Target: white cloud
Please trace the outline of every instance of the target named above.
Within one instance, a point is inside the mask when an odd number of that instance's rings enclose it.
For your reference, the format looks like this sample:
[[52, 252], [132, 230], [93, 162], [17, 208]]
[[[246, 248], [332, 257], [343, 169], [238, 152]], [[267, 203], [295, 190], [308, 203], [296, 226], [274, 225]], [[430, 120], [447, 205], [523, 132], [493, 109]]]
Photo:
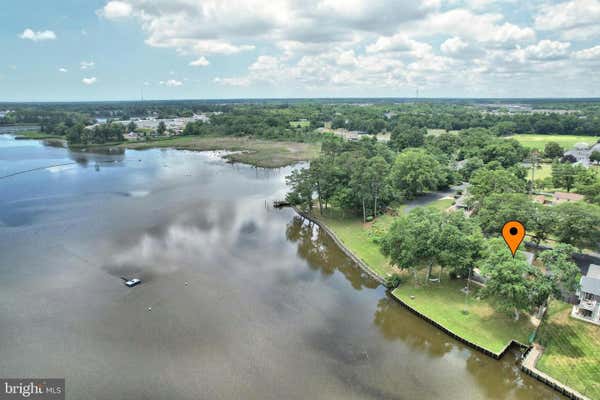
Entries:
[[[447, 90], [443, 95], [538, 95], [545, 90], [566, 90], [576, 84], [566, 78], [594, 75], [591, 62], [600, 50], [594, 48], [572, 51], [595, 45], [588, 41], [581, 43], [576, 39], [600, 30], [599, 0], [537, 0], [533, 3], [523, 3], [516, 0], [258, 0], [106, 0], [98, 14], [103, 18], [113, 20], [125, 18], [140, 25], [148, 46], [172, 49], [191, 67], [209, 66], [210, 55], [232, 55], [232, 63], [246, 62], [248, 56], [234, 57], [239, 53], [259, 50], [244, 72], [213, 78], [215, 84], [242, 87], [255, 86], [261, 90], [269, 85], [296, 91], [314, 90], [316, 94], [335, 93], [338, 89], [365, 95], [372, 93], [413, 93], [416, 86], [433, 94], [437, 90]], [[185, 80], [168, 79], [159, 84], [172, 87], [184, 85]], [[526, 87], [537, 85], [539, 91], [525, 92]], [[552, 85], [559, 80], [565, 85]]]
[[573, 57], [578, 60], [600, 60], [600, 45], [598, 45], [593, 47], [574, 52]]
[[413, 40], [402, 34], [398, 34], [388, 37], [379, 37], [376, 42], [366, 47], [366, 51], [369, 53], [386, 52], [407, 52], [417, 57], [419, 57], [426, 53], [430, 52], [432, 48], [431, 45]]
[[[134, 16], [147, 34], [146, 43], [152, 46], [172, 48], [185, 55], [231, 54], [253, 50], [258, 42], [269, 41], [280, 47], [287, 42], [331, 44], [352, 41], [359, 36], [373, 33], [390, 34], [403, 22], [420, 19], [429, 13], [439, 9], [441, 0], [426, 0], [418, 2], [406, 0], [290, 0], [282, 1], [260, 0], [206, 0], [202, 1], [186, 0], [160, 0], [152, 2], [144, 0], [129, 0], [120, 2], [128, 5], [127, 12], [117, 13], [119, 18], [124, 14]], [[113, 8], [115, 1], [109, 1], [98, 13], [107, 19], [115, 19], [115, 15], [107, 10]]]
[[62, 67], [58, 69], [60, 73], [61, 72], [64, 73], [68, 72], [68, 69], [67, 69], [63, 67]]
[[488, 13], [478, 14], [466, 9], [458, 8], [444, 12], [433, 14], [420, 23], [414, 23], [402, 28], [402, 32], [411, 32], [414, 37], [430, 37], [441, 34], [446, 36], [451, 35], [497, 47], [510, 47], [517, 43], [523, 43], [532, 42], [536, 36], [535, 31], [529, 27], [522, 27], [506, 21], [503, 15], [498, 13]]
[[216, 83], [228, 86], [246, 86], [250, 85], [251, 82], [249, 78], [242, 77], [238, 78], [223, 78], [217, 77], [212, 80]]
[[549, 4], [542, 6], [539, 12], [534, 19], [534, 25], [536, 29], [547, 31], [557, 31], [564, 39], [584, 39], [600, 35], [600, 0], [571, 0], [555, 4]]
[[80, 69], [83, 70], [94, 68], [95, 64], [95, 62], [91, 61], [81, 61], [80, 64]]
[[536, 60], [549, 60], [562, 58], [566, 57], [571, 44], [567, 42], [563, 42], [548, 40], [540, 40], [537, 44], [528, 46], [524, 50], [526, 57]]
[[204, 67], [209, 65], [211, 63], [203, 56], [189, 63], [190, 66], [200, 67]]
[[96, 83], [97, 79], [96, 77], [88, 77], [90, 78], [85, 77], [82, 79], [82, 83], [86, 85], [91, 85], [95, 83]]
[[34, 31], [30, 28], [26, 28], [19, 36], [22, 40], [23, 39], [31, 40], [35, 42], [37, 41], [54, 40], [56, 39], [56, 35], [53, 31], [49, 30], [39, 31]]
[[116, 19], [128, 17], [132, 14], [133, 9], [132, 5], [126, 2], [122, 1], [109, 1], [102, 9], [97, 12], [99, 16], [100, 15], [108, 19]]
[[450, 38], [443, 42], [440, 47], [441, 51], [446, 54], [454, 55], [459, 53], [467, 48], [468, 44], [459, 37], [455, 36], [455, 37]]
[[169, 87], [175, 87], [182, 86], [183, 84], [183, 82], [178, 80], [172, 79], [170, 79], [166, 81], [160, 81], [159, 84], [162, 85]]

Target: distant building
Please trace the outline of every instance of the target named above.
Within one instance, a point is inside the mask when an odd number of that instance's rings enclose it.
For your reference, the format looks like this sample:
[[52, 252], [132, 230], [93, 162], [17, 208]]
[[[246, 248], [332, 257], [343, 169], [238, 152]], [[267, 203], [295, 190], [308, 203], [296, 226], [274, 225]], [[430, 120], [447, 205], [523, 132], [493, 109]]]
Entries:
[[584, 199], [584, 196], [579, 194], [574, 193], [562, 192], [555, 192], [553, 198], [553, 204], [555, 205], [566, 202], [575, 202], [580, 201]]
[[545, 196], [543, 195], [537, 195], [533, 197], [533, 201], [540, 204], [545, 205], [547, 202], [547, 200]]
[[581, 165], [585, 167], [589, 167], [591, 163], [589, 159], [590, 156], [593, 151], [600, 151], [600, 143], [597, 143], [591, 146], [588, 143], [582, 142], [575, 144], [574, 149], [564, 152], [564, 156], [571, 155], [577, 160], [576, 163]]
[[589, 268], [587, 275], [582, 277], [580, 281], [580, 287], [577, 292], [580, 303], [573, 307], [572, 316], [589, 321], [600, 325], [600, 265], [591, 264]]

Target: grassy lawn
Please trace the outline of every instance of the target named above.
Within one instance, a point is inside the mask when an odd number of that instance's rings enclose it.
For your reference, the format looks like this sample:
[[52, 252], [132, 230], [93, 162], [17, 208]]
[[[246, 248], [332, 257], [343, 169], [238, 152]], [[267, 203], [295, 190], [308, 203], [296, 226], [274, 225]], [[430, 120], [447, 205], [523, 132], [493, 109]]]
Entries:
[[432, 283], [415, 287], [411, 281], [402, 284], [392, 292], [393, 296], [401, 300], [416, 310], [458, 335], [470, 341], [495, 353], [500, 353], [512, 339], [527, 345], [529, 335], [533, 332], [534, 326], [530, 323], [527, 315], [522, 315], [519, 321], [514, 321], [513, 317], [495, 310], [489, 300], [477, 300], [476, 295], [478, 289], [475, 285], [471, 285], [472, 294], [468, 297], [467, 309], [468, 313], [464, 315], [465, 303], [465, 294], [459, 290], [467, 284], [464, 280], [450, 280], [443, 276], [441, 283]]
[[432, 129], [428, 128], [427, 130], [427, 134], [433, 136], [439, 136], [440, 134], [449, 133], [456, 134], [460, 132], [461, 131], [455, 130], [450, 130], [450, 131], [443, 129]]
[[509, 136], [520, 142], [523, 146], [533, 148], [540, 150], [543, 150], [546, 143], [551, 142], [555, 142], [562, 146], [566, 150], [571, 149], [576, 143], [585, 142], [591, 145], [597, 142], [600, 138], [600, 137], [590, 136], [564, 135], [552, 135], [530, 134], [518, 134], [518, 135]]
[[39, 131], [26, 131], [22, 132], [18, 132], [15, 136], [16, 139], [34, 139], [38, 140], [47, 139], [64, 139], [64, 137], [63, 136], [47, 134]]
[[[548, 163], [542, 163], [535, 169], [535, 173], [534, 176], [535, 180], [542, 179], [544, 179], [548, 177], [551, 177], [552, 173], [552, 164]], [[531, 178], [531, 169], [528, 169], [529, 173], [529, 178]]]
[[389, 261], [379, 250], [379, 245], [374, 242], [370, 235], [372, 225], [376, 226], [381, 229], [386, 229], [392, 221], [392, 217], [388, 216], [379, 217], [373, 224], [363, 224], [362, 219], [359, 217], [336, 215], [335, 210], [330, 210], [327, 216], [318, 216], [318, 219], [324, 222], [338, 237], [350, 251], [368, 265], [380, 276], [384, 278], [392, 274], [394, 270]]
[[[383, 235], [393, 222], [395, 217], [387, 214], [382, 215], [377, 218], [371, 223], [363, 224], [362, 217], [346, 214], [342, 214], [339, 210], [329, 209], [326, 215], [318, 215], [318, 210], [316, 215], [322, 221], [334, 232], [347, 248], [368, 265], [380, 276], [384, 278], [398, 271], [390, 265], [388, 258], [381, 254], [378, 244], [373, 241], [373, 237]], [[452, 205], [453, 199], [440, 199], [429, 204], [429, 206], [437, 208], [441, 210], [445, 210]], [[406, 206], [402, 205], [395, 208], [398, 215], [402, 214]]]
[[453, 204], [454, 200], [452, 199], [439, 199], [429, 204], [428, 207], [432, 207], [437, 209], [441, 211], [446, 211]]
[[207, 151], [217, 150], [238, 151], [239, 153], [231, 154], [225, 157], [236, 162], [240, 162], [256, 166], [272, 168], [285, 166], [316, 158], [320, 150], [320, 144], [314, 143], [305, 143], [282, 141], [272, 141], [242, 137], [211, 137], [183, 136], [173, 138], [144, 142], [127, 143], [122, 146], [134, 149], [143, 149], [161, 147], [170, 147], [180, 149]]
[[300, 120], [296, 121], [291, 121], [289, 122], [290, 126], [294, 128], [298, 128], [309, 127], [310, 125], [310, 121], [304, 120]]
[[562, 302], [553, 301], [540, 328], [537, 339], [545, 348], [544, 354], [537, 364], [537, 368], [592, 399], [600, 399], [600, 327], [570, 317], [571, 305]]

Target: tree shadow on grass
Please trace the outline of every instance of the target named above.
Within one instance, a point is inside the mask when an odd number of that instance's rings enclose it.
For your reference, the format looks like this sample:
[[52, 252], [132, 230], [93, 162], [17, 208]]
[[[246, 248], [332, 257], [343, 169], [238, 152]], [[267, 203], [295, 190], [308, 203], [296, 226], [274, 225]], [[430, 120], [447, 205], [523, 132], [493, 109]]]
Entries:
[[576, 343], [586, 339], [580, 337], [581, 332], [570, 325], [560, 324], [549, 321], [544, 321], [541, 329], [538, 335], [538, 340], [543, 347], [552, 348], [552, 352], [555, 354], [572, 358], [576, 358], [585, 357], [586, 355]]

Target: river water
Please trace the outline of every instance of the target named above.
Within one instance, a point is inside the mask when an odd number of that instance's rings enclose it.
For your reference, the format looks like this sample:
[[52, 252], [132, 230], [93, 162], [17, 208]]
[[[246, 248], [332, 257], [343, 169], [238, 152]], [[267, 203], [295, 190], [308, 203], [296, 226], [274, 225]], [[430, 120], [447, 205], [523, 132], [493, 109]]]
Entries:
[[[519, 371], [514, 353], [497, 362], [459, 343], [400, 307], [382, 288], [353, 265], [328, 237], [287, 209], [275, 211], [267, 205], [285, 194], [285, 177], [291, 169], [267, 170], [225, 163], [217, 153], [164, 150], [128, 151], [122, 154], [94, 155], [46, 146], [36, 141], [18, 141], [0, 134], [0, 180], [0, 377], [66, 377], [67, 399], [561, 399], [554, 392]], [[144, 283], [128, 289], [119, 277], [140, 277]]]

